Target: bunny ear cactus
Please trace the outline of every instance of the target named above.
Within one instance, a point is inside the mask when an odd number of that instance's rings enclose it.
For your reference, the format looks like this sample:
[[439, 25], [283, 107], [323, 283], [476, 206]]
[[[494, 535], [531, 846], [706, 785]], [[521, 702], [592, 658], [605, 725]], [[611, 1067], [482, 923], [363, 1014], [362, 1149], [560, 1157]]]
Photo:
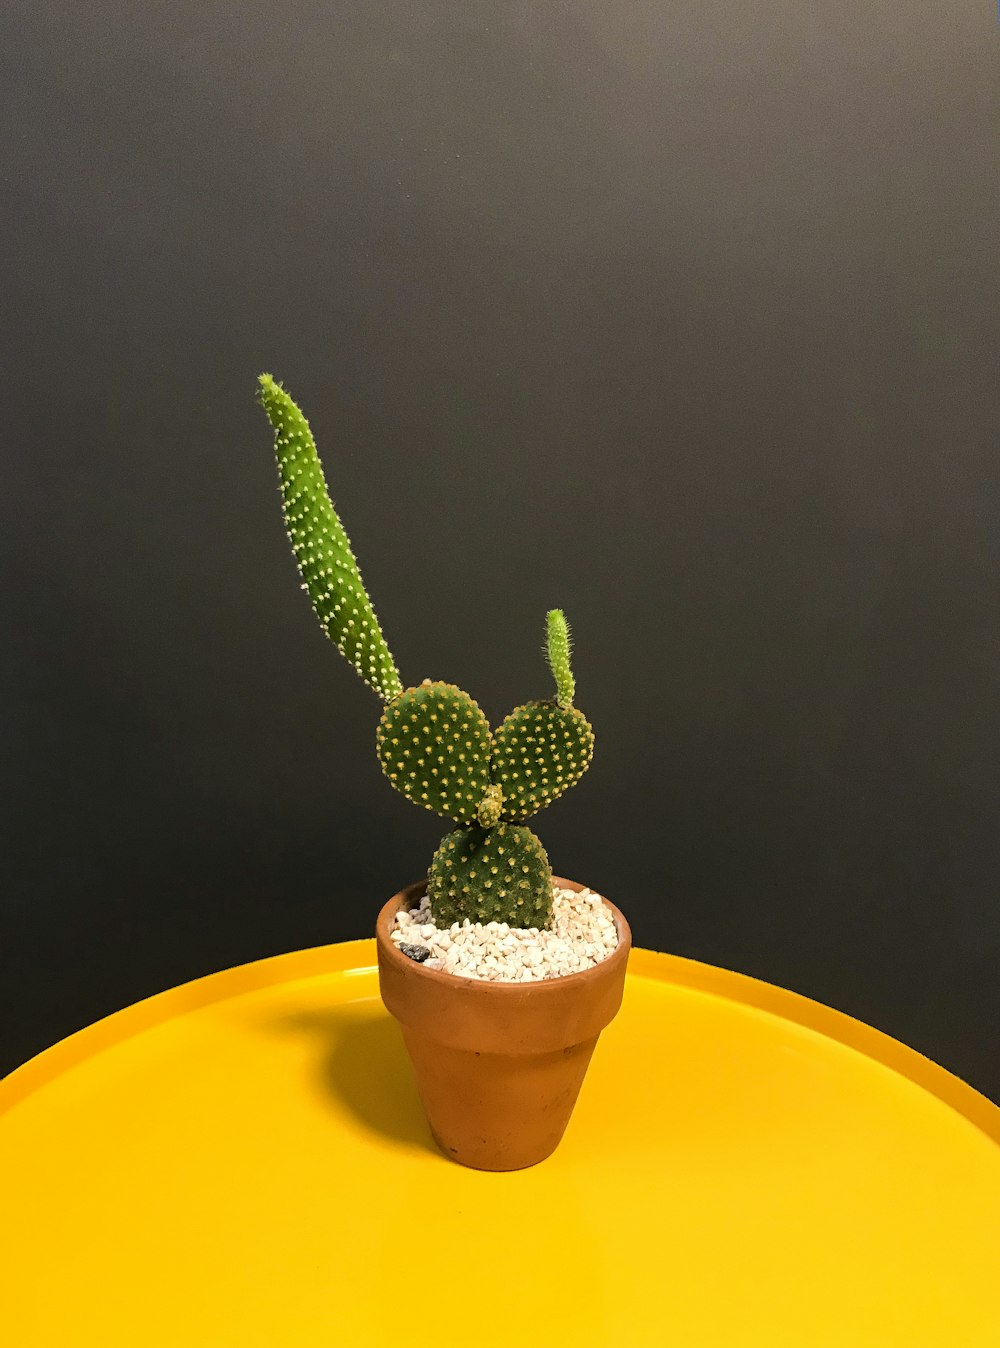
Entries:
[[523, 822], [575, 784], [590, 765], [595, 739], [589, 722], [573, 704], [575, 684], [571, 670], [569, 628], [561, 609], [547, 614], [546, 654], [556, 685], [556, 697], [517, 706], [493, 733], [481, 708], [466, 692], [452, 684], [429, 680], [404, 688], [362, 580], [351, 545], [330, 498], [312, 434], [303, 415], [282, 386], [266, 373], [259, 379], [259, 399], [275, 431], [275, 447], [286, 528], [303, 581], [323, 630], [385, 704], [376, 732], [376, 750], [381, 767], [391, 784], [412, 802], [456, 822], [431, 860], [427, 891], [435, 924], [442, 928], [457, 922], [505, 922], [514, 927], [546, 927], [552, 916], [552, 873], [542, 843]]

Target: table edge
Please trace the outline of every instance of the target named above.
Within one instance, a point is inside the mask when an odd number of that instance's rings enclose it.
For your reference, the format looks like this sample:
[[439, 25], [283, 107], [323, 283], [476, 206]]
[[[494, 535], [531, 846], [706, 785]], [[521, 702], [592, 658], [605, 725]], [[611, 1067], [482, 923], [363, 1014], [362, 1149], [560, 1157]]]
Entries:
[[[210, 974], [156, 994], [106, 1016], [45, 1049], [0, 1080], [0, 1116], [68, 1069], [155, 1025], [221, 1001], [282, 983], [339, 973], [361, 975], [376, 972], [376, 944], [373, 937], [305, 949], [269, 957]], [[957, 1112], [995, 1143], [1000, 1146], [1000, 1107], [948, 1070], [880, 1030], [803, 995], [743, 974], [675, 955], [633, 947], [629, 958], [628, 977], [669, 983], [721, 997], [770, 1014], [838, 1042], [906, 1078]]]

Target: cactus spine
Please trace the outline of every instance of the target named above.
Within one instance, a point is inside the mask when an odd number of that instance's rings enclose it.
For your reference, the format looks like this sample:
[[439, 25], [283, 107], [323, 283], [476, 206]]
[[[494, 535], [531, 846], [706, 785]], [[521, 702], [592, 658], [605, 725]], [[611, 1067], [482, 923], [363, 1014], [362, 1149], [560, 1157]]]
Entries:
[[428, 895], [435, 921], [440, 927], [463, 921], [504, 921], [515, 927], [546, 927], [552, 913], [552, 874], [544, 847], [524, 821], [579, 781], [593, 757], [594, 735], [589, 722], [573, 704], [575, 693], [569, 628], [562, 610], [551, 609], [546, 616], [546, 654], [556, 685], [555, 699], [528, 702], [514, 709], [493, 733], [479, 705], [456, 685], [430, 680], [404, 688], [361, 578], [354, 553], [329, 495], [314, 441], [305, 417], [280, 384], [265, 374], [259, 380], [259, 399], [272, 425], [286, 528], [304, 584], [321, 625], [344, 656], [386, 704], [376, 730], [376, 755], [389, 782], [411, 801], [457, 823], [434, 854], [428, 874]]

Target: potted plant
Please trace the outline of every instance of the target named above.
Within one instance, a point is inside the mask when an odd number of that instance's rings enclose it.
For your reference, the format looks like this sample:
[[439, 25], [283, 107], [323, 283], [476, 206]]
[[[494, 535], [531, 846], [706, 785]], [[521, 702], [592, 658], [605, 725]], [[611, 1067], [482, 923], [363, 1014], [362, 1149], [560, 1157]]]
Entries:
[[494, 731], [474, 699], [453, 684], [428, 679], [404, 688], [359, 572], [355, 556], [329, 495], [309, 424], [283, 387], [266, 373], [259, 379], [259, 399], [275, 431], [275, 446], [286, 527], [302, 579], [324, 631], [384, 704], [376, 735], [377, 757], [390, 783], [410, 800], [454, 823], [432, 858], [426, 879], [400, 890], [381, 908], [376, 925], [380, 994], [400, 1025], [433, 1136], [444, 1154], [468, 1166], [490, 1170], [518, 1169], [541, 1161], [555, 1149], [566, 1127], [599, 1035], [620, 1007], [631, 936], [618, 908], [576, 882], [553, 876], [545, 849], [525, 821], [577, 782], [591, 762], [595, 736], [587, 719], [575, 706], [569, 630], [561, 609], [548, 612], [546, 650], [556, 687], [554, 699], [528, 701], [514, 709]]

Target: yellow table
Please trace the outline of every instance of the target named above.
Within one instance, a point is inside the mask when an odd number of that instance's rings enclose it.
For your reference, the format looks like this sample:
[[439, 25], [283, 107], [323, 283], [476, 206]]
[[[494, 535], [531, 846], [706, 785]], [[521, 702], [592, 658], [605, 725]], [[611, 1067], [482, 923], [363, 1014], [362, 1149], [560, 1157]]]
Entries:
[[532, 1170], [499, 1175], [465, 1170], [439, 1156], [429, 1141], [398, 1032], [378, 1002], [374, 944], [366, 940], [287, 955], [212, 976], [145, 1001], [64, 1041], [0, 1082], [0, 1342], [13, 1348], [297, 1348], [301, 1345], [578, 1345], [839, 1348], [996, 1348], [1000, 1343], [1000, 1110], [947, 1073], [874, 1030], [788, 992], [686, 960], [634, 951], [621, 1015], [603, 1037], [565, 1140], [553, 1158]]

